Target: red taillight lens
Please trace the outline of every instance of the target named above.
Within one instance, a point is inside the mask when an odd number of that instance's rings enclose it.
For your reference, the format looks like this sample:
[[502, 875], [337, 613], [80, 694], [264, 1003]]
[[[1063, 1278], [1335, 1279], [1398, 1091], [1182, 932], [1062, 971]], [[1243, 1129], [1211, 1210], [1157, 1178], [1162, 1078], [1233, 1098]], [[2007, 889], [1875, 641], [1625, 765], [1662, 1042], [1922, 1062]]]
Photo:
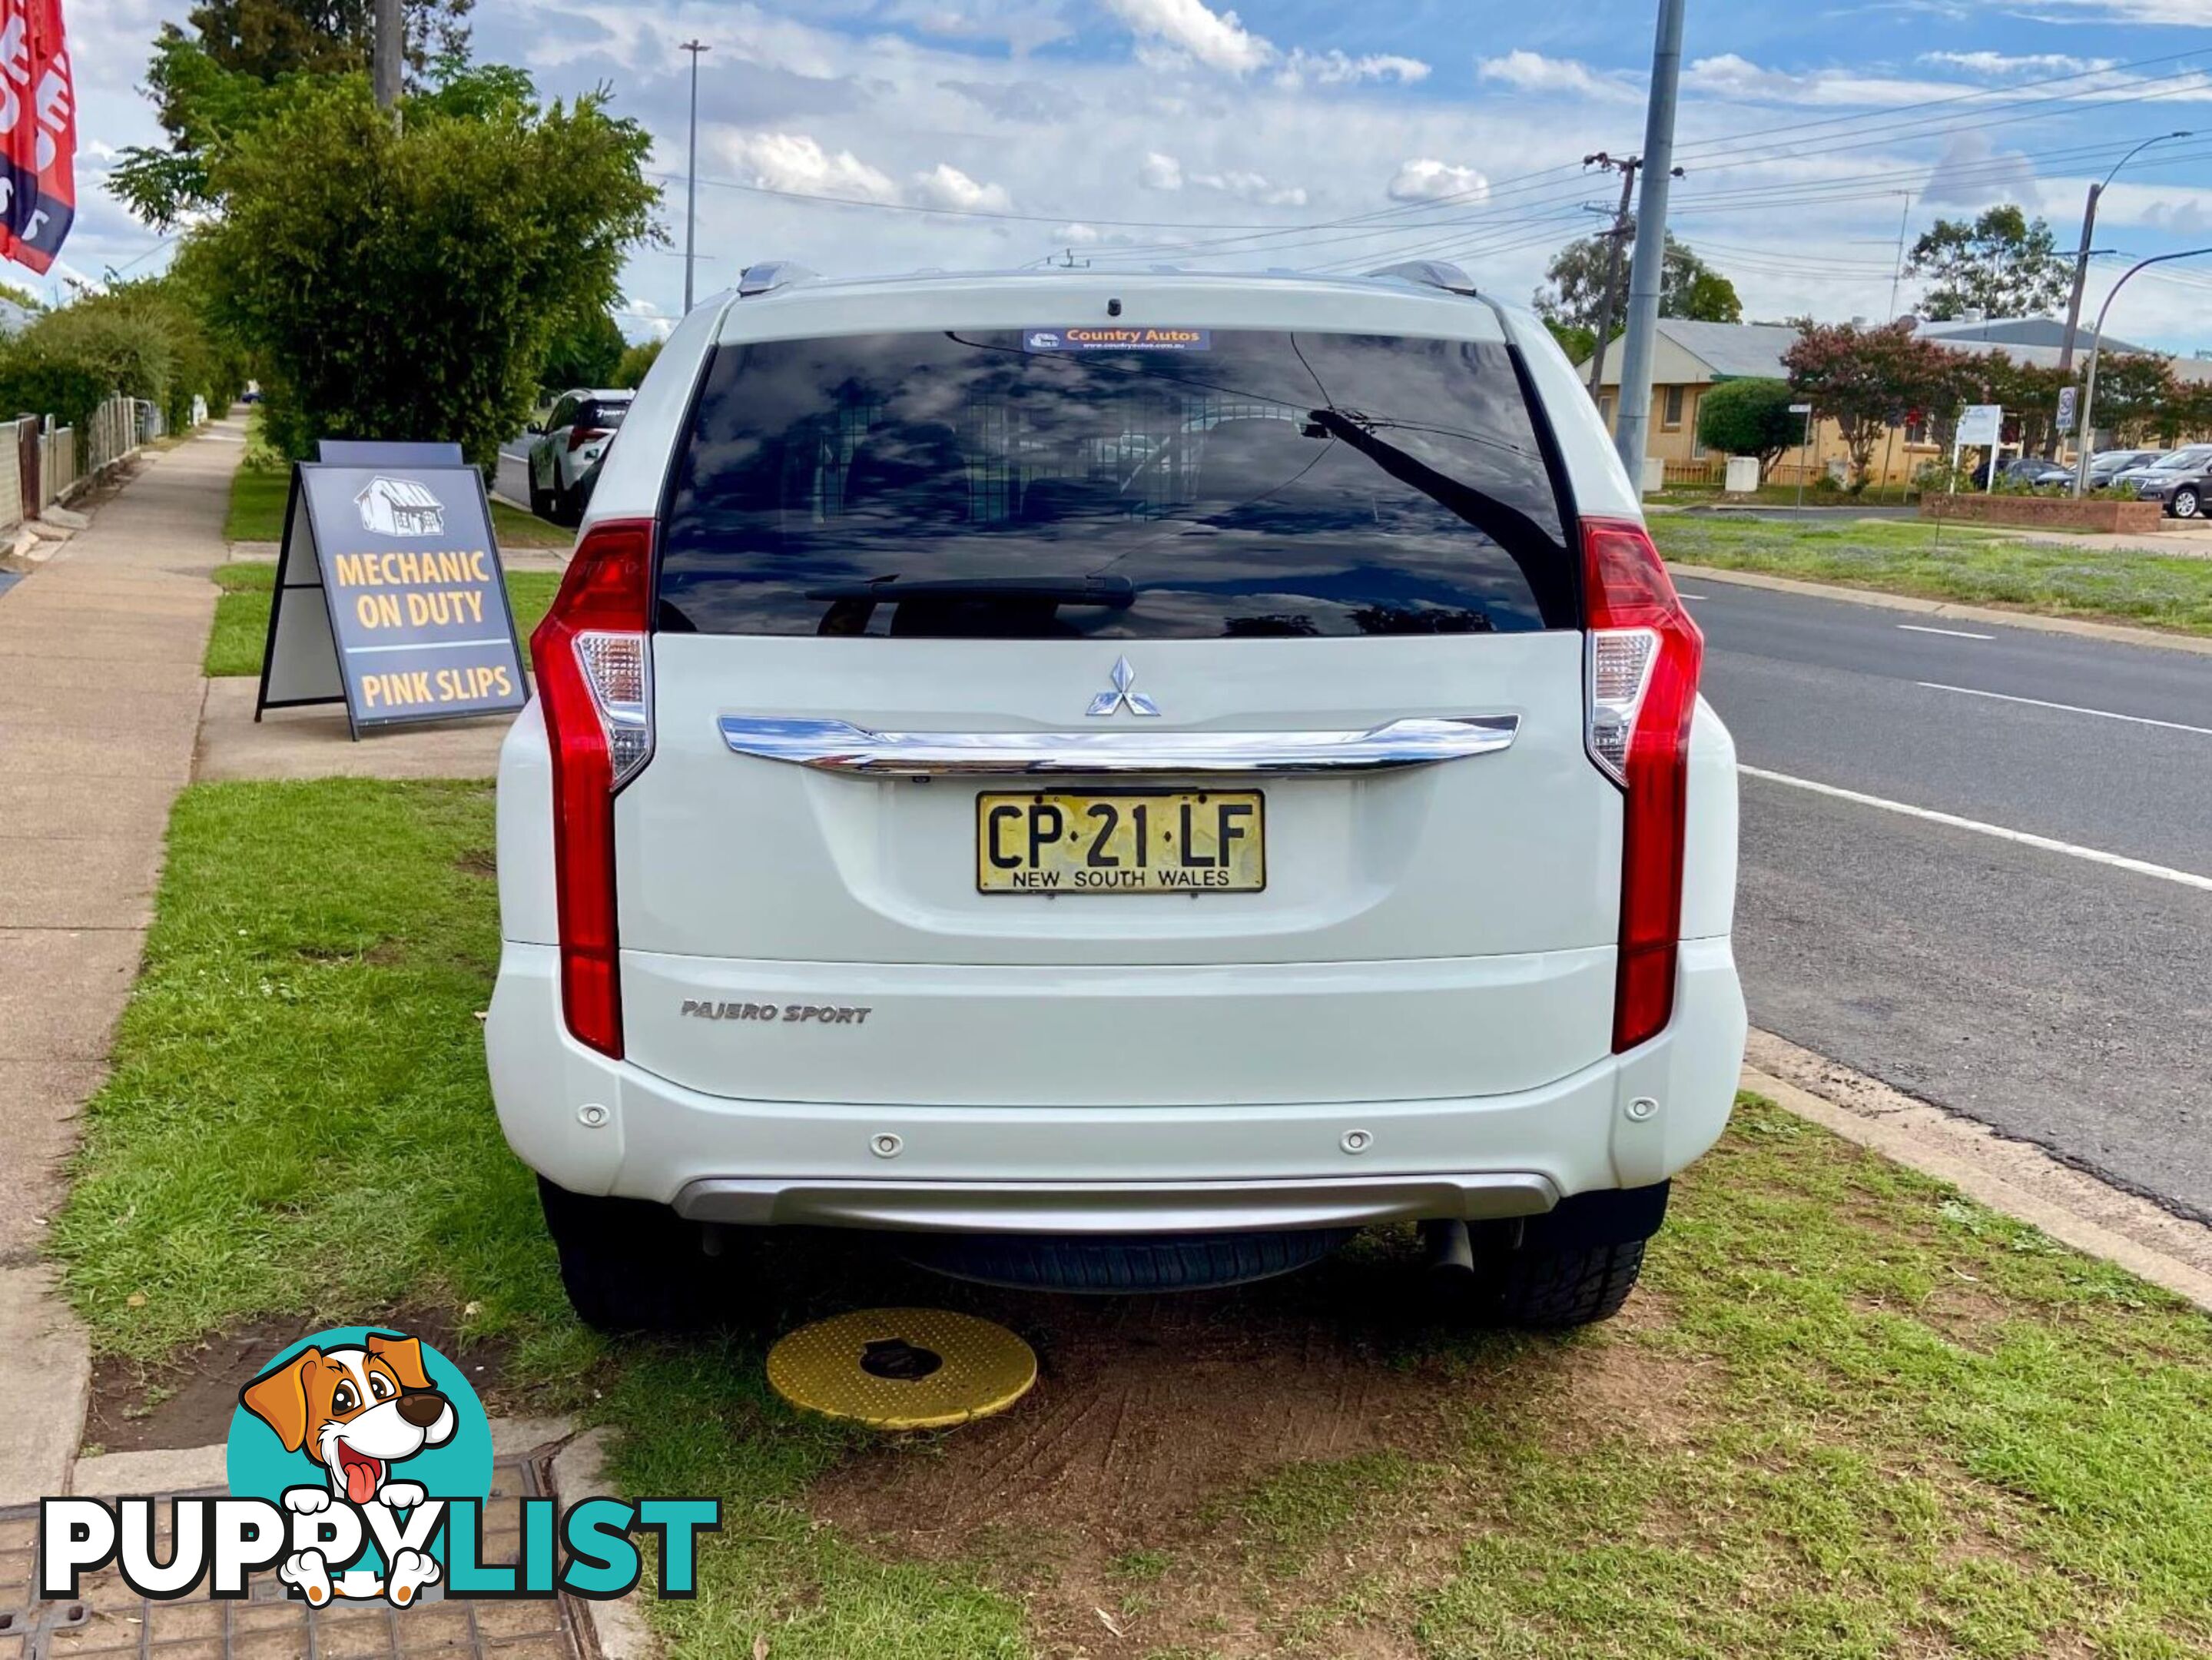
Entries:
[[1703, 642], [1644, 526], [1631, 520], [1583, 520], [1588, 674], [1588, 746], [1592, 760], [1624, 790], [1626, 811], [1613, 1049], [1625, 1052], [1658, 1034], [1672, 1018], [1682, 897], [1689, 738], [1696, 702]]
[[567, 447], [570, 453], [574, 453], [590, 442], [607, 436], [609, 429], [592, 428], [576, 427], [572, 429]]
[[613, 826], [614, 796], [649, 760], [653, 745], [648, 633], [653, 523], [647, 519], [599, 522], [586, 532], [567, 570], [558, 596], [532, 639], [534, 671], [550, 744], [554, 802], [554, 833], [563, 1010], [568, 1029], [579, 1040], [616, 1059], [623, 1056]]

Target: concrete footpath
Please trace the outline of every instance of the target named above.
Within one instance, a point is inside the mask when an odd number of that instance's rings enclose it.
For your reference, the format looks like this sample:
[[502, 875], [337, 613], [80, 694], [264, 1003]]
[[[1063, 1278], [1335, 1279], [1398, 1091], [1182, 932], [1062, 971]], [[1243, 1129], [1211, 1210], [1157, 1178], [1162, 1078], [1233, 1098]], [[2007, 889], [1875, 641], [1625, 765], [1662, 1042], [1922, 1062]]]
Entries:
[[89, 1369], [84, 1335], [58, 1298], [39, 1251], [46, 1223], [64, 1192], [59, 1164], [75, 1140], [75, 1116], [100, 1080], [112, 1033], [139, 964], [173, 799], [191, 776], [204, 686], [200, 670], [216, 595], [208, 575], [228, 556], [222, 533], [231, 474], [243, 456], [243, 427], [226, 421], [143, 464], [143, 471], [41, 569], [0, 595], [0, 1507], [64, 1491], [77, 1447]]

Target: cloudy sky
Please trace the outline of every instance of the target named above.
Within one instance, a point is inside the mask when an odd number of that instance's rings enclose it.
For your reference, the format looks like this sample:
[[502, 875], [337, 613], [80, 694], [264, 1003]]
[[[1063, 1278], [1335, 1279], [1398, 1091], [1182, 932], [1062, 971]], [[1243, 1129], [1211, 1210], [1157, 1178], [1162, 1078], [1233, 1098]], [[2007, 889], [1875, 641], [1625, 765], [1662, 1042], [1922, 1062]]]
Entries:
[[[1245, 0], [1234, 9], [1217, 0], [477, 0], [477, 55], [526, 65], [550, 94], [604, 85], [655, 134], [671, 249], [640, 252], [629, 270], [625, 326], [650, 333], [681, 308], [687, 39], [708, 42], [700, 76], [699, 292], [711, 294], [755, 258], [790, 257], [827, 273], [1018, 266], [1047, 258], [1348, 271], [1419, 254], [1457, 259], [1485, 286], [1525, 303], [1553, 250], [1589, 228], [1618, 188], [1582, 158], [1640, 146], [1653, 18], [1652, 0], [1590, 0], [1565, 7], [1474, 0]], [[1890, 316], [1899, 234], [2009, 199], [2045, 216], [2070, 250], [2087, 187], [2140, 139], [2193, 128], [2133, 160], [2103, 199], [2089, 307], [2134, 257], [2212, 243], [2212, 0], [1898, 0], [1852, 5], [1690, 0], [1674, 227], [1737, 284], [1751, 318]], [[188, 0], [66, 0], [80, 102], [80, 222], [65, 258], [77, 273], [158, 269], [168, 250], [100, 192], [97, 179], [116, 148], [159, 136], [138, 85], [155, 25], [188, 10]], [[2212, 258], [2137, 278], [2113, 307], [2113, 332], [2173, 350], [2212, 353]], [[1916, 284], [1905, 279], [1894, 309], [1911, 309]]]

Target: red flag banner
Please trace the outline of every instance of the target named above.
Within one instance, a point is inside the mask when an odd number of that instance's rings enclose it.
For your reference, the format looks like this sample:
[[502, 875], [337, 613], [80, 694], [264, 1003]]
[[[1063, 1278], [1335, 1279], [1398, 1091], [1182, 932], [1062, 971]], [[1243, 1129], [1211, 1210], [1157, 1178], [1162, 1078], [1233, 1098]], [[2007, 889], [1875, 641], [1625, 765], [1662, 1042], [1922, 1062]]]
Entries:
[[0, 254], [43, 273], [49, 270], [71, 227], [75, 209], [74, 159], [76, 148], [75, 103], [60, 0], [0, 0]]

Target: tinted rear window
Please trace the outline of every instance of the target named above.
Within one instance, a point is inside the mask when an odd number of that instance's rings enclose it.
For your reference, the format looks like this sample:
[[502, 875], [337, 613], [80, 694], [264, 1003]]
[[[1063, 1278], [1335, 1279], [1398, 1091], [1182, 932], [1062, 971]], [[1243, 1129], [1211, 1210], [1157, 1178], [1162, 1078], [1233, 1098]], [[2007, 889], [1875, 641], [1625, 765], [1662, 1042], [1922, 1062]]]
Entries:
[[678, 458], [660, 544], [660, 627], [714, 633], [1166, 638], [1516, 631], [1576, 625], [1575, 578], [1561, 511], [1508, 349], [1465, 341], [1215, 330], [1198, 350], [1135, 353], [1026, 349], [1024, 333], [850, 336], [722, 347], [710, 362], [690, 437]]
[[619, 428], [629, 407], [628, 401], [590, 401], [581, 406], [575, 424], [583, 427], [611, 429]]

